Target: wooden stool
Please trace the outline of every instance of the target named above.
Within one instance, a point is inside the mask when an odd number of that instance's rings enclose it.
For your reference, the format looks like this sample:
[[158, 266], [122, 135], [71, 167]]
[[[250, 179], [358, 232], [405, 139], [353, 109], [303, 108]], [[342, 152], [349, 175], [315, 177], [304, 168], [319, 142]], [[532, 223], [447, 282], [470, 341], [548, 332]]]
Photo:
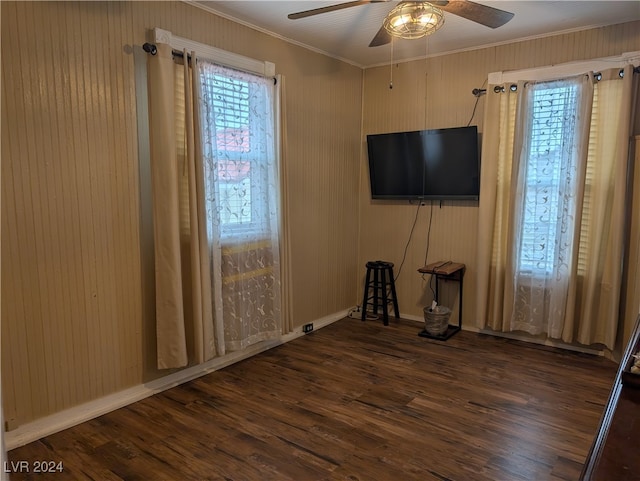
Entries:
[[384, 325], [388, 325], [388, 304], [392, 302], [396, 318], [400, 318], [396, 294], [393, 272], [394, 263], [382, 261], [369, 261], [366, 265], [367, 269], [362, 307], [362, 321], [366, 321], [367, 306], [372, 306], [374, 315], [378, 313], [378, 308], [382, 308], [383, 318]]

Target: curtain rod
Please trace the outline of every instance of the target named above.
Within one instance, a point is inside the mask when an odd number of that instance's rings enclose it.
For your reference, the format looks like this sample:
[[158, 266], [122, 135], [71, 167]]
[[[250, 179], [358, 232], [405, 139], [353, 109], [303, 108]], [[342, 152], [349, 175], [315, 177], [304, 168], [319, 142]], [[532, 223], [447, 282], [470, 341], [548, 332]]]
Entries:
[[[155, 44], [149, 43], [144, 43], [142, 47], [144, 51], [154, 56], [157, 54], [157, 48]], [[182, 58], [184, 58], [184, 52], [180, 51], [181, 50], [172, 49], [172, 55]], [[273, 77], [274, 85], [278, 84], [277, 83], [277, 77]], [[192, 60], [191, 59], [191, 55], [187, 54], [188, 61]]]
[[[155, 44], [148, 43], [144, 43], [142, 47], [144, 51], [154, 56], [157, 54], [157, 48]], [[179, 57], [183, 58], [184, 56], [184, 52], [180, 51], [181, 50], [172, 49], [172, 54]], [[191, 59], [191, 55], [187, 54], [188, 59]]]
[[[479, 97], [487, 93], [487, 89], [480, 89], [476, 88], [472, 90], [472, 96]], [[493, 90], [496, 93], [504, 92], [505, 88], [501, 86], [495, 86]], [[640, 74], [640, 66], [634, 66], [633, 71], [632, 69], [633, 74]], [[600, 80], [602, 76], [600, 72], [597, 72], [593, 74], [597, 82]], [[510, 85], [510, 90], [515, 91], [517, 90], [517, 85], [515, 84]], [[620, 77], [623, 77], [624, 69], [620, 69], [619, 74]]]

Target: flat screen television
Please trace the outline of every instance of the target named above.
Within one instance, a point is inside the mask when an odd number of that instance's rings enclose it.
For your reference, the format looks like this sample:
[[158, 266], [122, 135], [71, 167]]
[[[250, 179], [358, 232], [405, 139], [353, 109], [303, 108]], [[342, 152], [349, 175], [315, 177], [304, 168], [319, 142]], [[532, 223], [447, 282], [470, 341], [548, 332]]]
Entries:
[[372, 199], [421, 200], [475, 200], [479, 199], [480, 175], [480, 165], [477, 126], [462, 127], [367, 135], [367, 140], [371, 193]]

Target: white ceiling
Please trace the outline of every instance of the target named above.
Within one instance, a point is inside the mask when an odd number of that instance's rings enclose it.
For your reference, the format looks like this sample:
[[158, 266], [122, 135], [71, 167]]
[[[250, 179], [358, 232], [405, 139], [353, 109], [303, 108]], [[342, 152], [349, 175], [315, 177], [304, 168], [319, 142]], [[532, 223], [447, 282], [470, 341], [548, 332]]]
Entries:
[[[286, 1], [254, 0], [219, 1], [191, 0], [194, 4], [225, 17], [362, 67], [388, 64], [391, 57], [391, 46], [368, 47], [369, 43], [379, 29], [385, 16], [398, 2], [393, 1], [367, 4], [296, 20], [288, 20], [287, 14], [344, 2], [339, 1]], [[549, 0], [523, 1], [500, 0], [496, 1], [481, 0], [477, 2], [514, 13], [514, 18], [502, 27], [492, 29], [449, 13], [445, 13], [445, 25], [431, 36], [416, 40], [393, 40], [393, 56], [394, 62], [515, 41], [519, 39], [534, 38], [559, 33], [626, 22], [640, 19], [640, 0], [616, 1], [553, 1]]]

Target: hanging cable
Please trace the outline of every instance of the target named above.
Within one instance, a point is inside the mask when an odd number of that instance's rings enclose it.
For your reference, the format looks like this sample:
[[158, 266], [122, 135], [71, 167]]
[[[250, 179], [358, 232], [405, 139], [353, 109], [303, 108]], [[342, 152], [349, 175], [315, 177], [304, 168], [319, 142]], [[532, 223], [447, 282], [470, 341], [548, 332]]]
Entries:
[[[433, 215], [433, 200], [430, 207], [430, 213], [428, 226], [427, 239], [425, 255], [424, 264], [426, 267], [428, 260], [428, 255], [430, 244], [430, 238], [431, 230]], [[433, 288], [432, 281], [434, 276], [432, 275], [429, 281], [429, 287], [432, 292], [433, 297], [435, 300], [435, 292]], [[425, 274], [421, 274], [424, 281]]]
[[425, 79], [424, 102], [424, 129], [428, 128], [427, 119], [428, 121], [428, 46], [429, 48], [428, 39], [428, 35], [425, 39]]
[[394, 283], [399, 277], [403, 266], [405, 261], [408, 248], [411, 241], [412, 237], [417, 221], [420, 208], [422, 204], [422, 201], [419, 201], [412, 227], [410, 232], [409, 237], [405, 246], [402, 260], [396, 276], [395, 275]]
[[430, 211], [429, 223], [428, 225], [427, 240], [426, 247], [424, 264], [425, 266], [427, 265], [428, 255], [430, 244], [430, 238], [432, 222], [433, 214], [433, 201], [431, 202]]

